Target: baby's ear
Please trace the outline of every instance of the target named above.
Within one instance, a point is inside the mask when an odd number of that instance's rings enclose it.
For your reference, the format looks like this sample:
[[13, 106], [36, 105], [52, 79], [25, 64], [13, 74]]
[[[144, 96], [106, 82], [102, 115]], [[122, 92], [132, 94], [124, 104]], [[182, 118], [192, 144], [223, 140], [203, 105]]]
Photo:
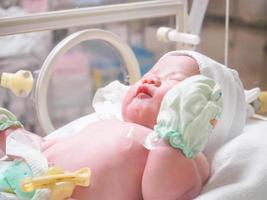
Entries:
[[170, 144], [174, 147], [182, 149], [186, 156], [191, 157], [203, 150], [208, 140], [210, 133], [215, 126], [222, 110], [222, 92], [220, 86], [213, 80], [202, 75], [199, 75], [188, 78], [174, 87], [167, 93], [163, 99], [158, 117], [157, 124], [158, 127], [164, 127], [165, 130], [173, 130], [177, 137], [168, 137]]

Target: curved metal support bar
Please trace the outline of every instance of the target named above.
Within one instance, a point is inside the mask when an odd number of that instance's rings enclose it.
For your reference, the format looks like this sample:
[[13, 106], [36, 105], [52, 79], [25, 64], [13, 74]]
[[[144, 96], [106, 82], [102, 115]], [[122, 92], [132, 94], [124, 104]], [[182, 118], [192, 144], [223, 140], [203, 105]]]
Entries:
[[90, 29], [77, 32], [68, 36], [55, 47], [50, 53], [46, 59], [40, 71], [39, 75], [37, 79], [34, 97], [35, 101], [35, 107], [37, 112], [37, 116], [40, 124], [45, 133], [47, 134], [51, 133], [55, 129], [51, 121], [48, 113], [47, 102], [47, 94], [48, 86], [52, 71], [53, 67], [56, 63], [59, 57], [76, 45], [84, 41], [89, 40], [102, 40], [108, 43], [117, 50], [120, 54], [127, 68], [129, 75], [130, 81], [129, 79], [130, 85], [140, 79], [140, 75], [139, 66], [138, 62], [131, 48], [118, 37], [110, 32], [97, 29]]

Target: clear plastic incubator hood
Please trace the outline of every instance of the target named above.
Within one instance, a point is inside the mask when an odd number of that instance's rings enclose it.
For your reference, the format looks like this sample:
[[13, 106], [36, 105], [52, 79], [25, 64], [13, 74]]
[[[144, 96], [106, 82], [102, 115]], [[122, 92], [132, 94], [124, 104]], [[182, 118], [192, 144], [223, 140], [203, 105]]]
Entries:
[[21, 70], [15, 73], [4, 73], [0, 74], [0, 84], [2, 87], [10, 89], [16, 96], [21, 97], [31, 98], [33, 100], [37, 114], [37, 116], [41, 126], [47, 135], [55, 129], [51, 121], [48, 113], [47, 102], [47, 98], [48, 86], [52, 72], [53, 67], [56, 63], [59, 57], [65, 53], [70, 49], [75, 46], [84, 41], [91, 40], [101, 40], [109, 44], [116, 50], [117, 50], [123, 61], [127, 69], [126, 70], [128, 73], [129, 83], [131, 84], [137, 81], [140, 77], [139, 65], [136, 57], [130, 47], [118, 37], [112, 33], [107, 31], [96, 29], [91, 29], [87, 30], [80, 31], [70, 35], [60, 42], [50, 53], [43, 64], [40, 70], [32, 73], [31, 71]]

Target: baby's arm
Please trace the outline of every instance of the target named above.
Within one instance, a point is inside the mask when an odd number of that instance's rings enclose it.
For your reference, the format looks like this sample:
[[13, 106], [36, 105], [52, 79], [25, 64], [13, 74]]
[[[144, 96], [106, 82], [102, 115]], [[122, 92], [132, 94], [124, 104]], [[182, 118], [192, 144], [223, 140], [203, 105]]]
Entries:
[[180, 151], [169, 146], [155, 148], [150, 151], [145, 168], [143, 176], [142, 185], [142, 191], [144, 200], [149, 199], [161, 200], [159, 199], [172, 200], [180, 199], [184, 200], [187, 199], [191, 199], [199, 194], [201, 190], [203, 183], [208, 179], [209, 173], [209, 167], [208, 163], [203, 154], [199, 154], [193, 159], [186, 158]]

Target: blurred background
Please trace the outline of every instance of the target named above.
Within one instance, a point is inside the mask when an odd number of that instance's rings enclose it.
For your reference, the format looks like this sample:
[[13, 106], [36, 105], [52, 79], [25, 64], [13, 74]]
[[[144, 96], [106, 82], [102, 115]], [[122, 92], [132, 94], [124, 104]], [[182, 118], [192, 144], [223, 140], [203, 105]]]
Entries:
[[[60, 58], [53, 72], [49, 87], [48, 102], [50, 116], [55, 127], [59, 127], [75, 119], [94, 111], [91, 105], [93, 95], [97, 88], [101, 87], [116, 79], [127, 84], [127, 78], [124, 64], [116, 51], [106, 43], [99, 41], [85, 41], [73, 48]], [[88, 28], [98, 28], [109, 30], [118, 35], [131, 46], [139, 62], [142, 75], [146, 73], [164, 53], [175, 49], [175, 44], [159, 42], [156, 37], [156, 31], [161, 26], [175, 27], [175, 17], [163, 17], [159, 18], [107, 24], [100, 24], [96, 26], [72, 28], [59, 30], [13, 35], [0, 37], [0, 72], [14, 72], [20, 69], [27, 69], [37, 73], [49, 53], [55, 45], [71, 33]], [[230, 0], [229, 66], [236, 69], [239, 73], [246, 89], [250, 89], [254, 87], [259, 87], [263, 90], [267, 90], [267, 0]], [[0, 0], [0, 17], [22, 16], [26, 14], [87, 7], [132, 2], [138, 1], [122, 0]], [[207, 12], [205, 17], [201, 34], [201, 43], [197, 48], [197, 50], [222, 63], [224, 62], [225, 1], [219, 0], [210, 0]], [[26, 128], [41, 135], [43, 134], [38, 123], [34, 109], [34, 99], [25, 99], [16, 97], [8, 91], [0, 88], [0, 105], [12, 111], [24, 123]]]

